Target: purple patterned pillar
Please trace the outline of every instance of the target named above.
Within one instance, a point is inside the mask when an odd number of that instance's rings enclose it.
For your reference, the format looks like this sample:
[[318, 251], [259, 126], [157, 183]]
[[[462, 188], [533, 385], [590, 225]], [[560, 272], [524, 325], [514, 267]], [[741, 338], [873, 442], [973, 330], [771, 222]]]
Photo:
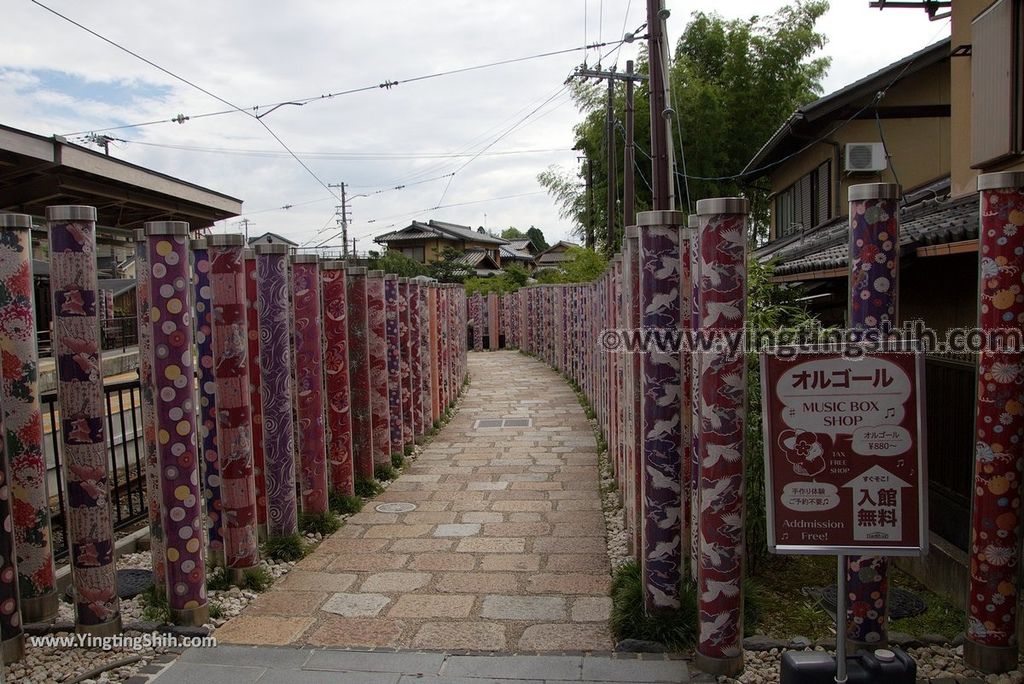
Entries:
[[385, 302], [385, 332], [387, 363], [388, 383], [389, 434], [391, 454], [401, 454], [404, 449], [403, 385], [401, 373], [401, 332], [398, 276], [394, 274], [386, 274], [384, 280]]
[[257, 528], [261, 539], [267, 537], [267, 501], [265, 472], [266, 468], [264, 451], [262, 394], [260, 386], [259, 320], [258, 313], [259, 308], [255, 252], [251, 249], [244, 249], [243, 254], [245, 261], [246, 279], [248, 355], [251, 408], [251, 430], [252, 434], [254, 478], [257, 498]]
[[[1020, 590], [1020, 481], [1024, 462], [1021, 441], [1024, 436], [1024, 418], [1020, 409], [1024, 402], [1020, 374], [1022, 356], [1019, 348], [1014, 351], [985, 350], [980, 354], [978, 371], [975, 456], [969, 590], [967, 598], [967, 638], [963, 646], [966, 665], [984, 672], [1001, 673], [1016, 669], [1019, 655], [1017, 624]], [[1021, 275], [1024, 263], [1024, 172], [1004, 172], [979, 175], [980, 210], [979, 251], [980, 255], [979, 328], [989, 334], [1010, 333], [1019, 337], [1024, 318], [1024, 303], [1021, 296]]]
[[294, 431], [292, 409], [292, 358], [289, 329], [291, 321], [290, 306], [288, 299], [288, 246], [280, 243], [267, 244], [261, 243], [256, 245], [260, 380], [263, 420], [263, 438], [267, 503], [268, 536], [272, 538], [290, 535], [298, 531], [297, 516]]
[[474, 351], [483, 351], [483, 334], [485, 322], [485, 313], [483, 305], [483, 299], [481, 293], [477, 293], [472, 296], [472, 304], [471, 313], [474, 323], [473, 335], [474, 345]]
[[157, 454], [160, 467], [163, 522], [166, 546], [166, 578], [168, 603], [172, 619], [176, 624], [203, 625], [209, 618], [205, 581], [206, 575], [204, 551], [200, 473], [195, 411], [196, 383], [193, 365], [192, 317], [189, 311], [189, 224], [178, 220], [145, 223], [152, 300], [151, 321], [153, 337], [153, 371], [157, 389], [155, 396]]
[[31, 216], [18, 214], [0, 214], [0, 317], [5, 323], [0, 329], [0, 347], [2, 351], [2, 396], [4, 441], [8, 463], [13, 513], [13, 540], [16, 551], [17, 579], [11, 579], [19, 587], [21, 617], [24, 622], [48, 622], [57, 618], [58, 602], [51, 538], [49, 506], [38, 383], [38, 362], [32, 275]]
[[438, 325], [438, 348], [439, 392], [440, 406], [442, 411], [447, 411], [450, 404], [449, 385], [449, 366], [448, 362], [449, 344], [449, 322], [448, 309], [450, 289], [447, 284], [439, 284], [437, 294], [438, 305], [437, 309]]
[[[650, 350], [642, 358], [643, 393], [642, 414], [643, 443], [642, 458], [643, 471], [642, 492], [644, 503], [642, 526], [643, 569], [645, 609], [649, 616], [679, 608], [679, 589], [681, 569], [680, 518], [680, 467], [683, 452], [680, 397], [681, 383], [679, 354]], [[678, 227], [684, 218], [677, 212], [644, 212], [638, 214], [640, 279], [639, 294], [642, 327], [651, 329], [674, 330], [680, 326], [680, 289]]]
[[[692, 354], [684, 350], [680, 354], [681, 388], [680, 394], [682, 410], [681, 414], [683, 447], [682, 478], [680, 482], [683, 511], [681, 523], [683, 563], [692, 560], [692, 540], [689, 535], [692, 528], [691, 521], [697, 517], [693, 503], [696, 499], [690, 485], [693, 480], [693, 465], [698, 456], [692, 452], [694, 430], [700, 424], [694, 422], [694, 397], [692, 387], [693, 381], [694, 359]], [[697, 232], [697, 227], [690, 228], [689, 217], [686, 226], [679, 227], [680, 274], [680, 329], [687, 334], [694, 328], [691, 315], [694, 283], [692, 264], [694, 236]], [[695, 576], [696, 572], [690, 563], [690, 572]]]
[[349, 365], [349, 336], [347, 312], [347, 289], [346, 274], [343, 261], [326, 261], [321, 264], [323, 312], [323, 332], [326, 409], [327, 445], [327, 462], [330, 492], [342, 495], [353, 495], [355, 474], [353, 456], [352, 400]]
[[400, 367], [400, 373], [402, 388], [403, 444], [408, 445], [413, 444], [415, 427], [413, 400], [413, 391], [411, 353], [412, 338], [410, 301], [411, 297], [411, 285], [408, 278], [402, 277], [398, 281], [399, 307]]
[[247, 321], [245, 260], [243, 254], [244, 237], [239, 234], [215, 234], [206, 238], [210, 262], [210, 300], [213, 314], [211, 339], [217, 410], [216, 448], [219, 461], [222, 523], [225, 563], [231, 582], [240, 583], [246, 570], [258, 564], [259, 558], [250, 402]]
[[324, 365], [322, 339], [321, 285], [319, 261], [317, 255], [297, 255], [292, 258], [291, 282], [292, 286], [294, 323], [295, 418], [297, 422], [297, 448], [301, 510], [308, 514], [322, 514], [328, 512], [328, 480], [324, 408]]
[[[898, 206], [900, 191], [898, 184], [876, 183], [851, 186], [849, 190], [850, 210], [850, 328], [859, 331], [874, 329], [883, 330], [898, 323], [897, 301], [898, 297], [899, 243]], [[847, 559], [846, 637], [852, 653], [861, 648], [880, 648], [887, 643], [888, 558], [880, 556], [852, 556]]]
[[[745, 354], [716, 349], [702, 354], [700, 361], [700, 550], [698, 576], [700, 638], [697, 645], [696, 664], [710, 674], [732, 676], [743, 670], [741, 585], [743, 561], [743, 523], [745, 398]], [[700, 236], [700, 324], [705, 334], [740, 334], [744, 327], [746, 296], [746, 218], [750, 206], [745, 198], [715, 198], [697, 201]]]
[[361, 266], [346, 269], [347, 279], [349, 365], [351, 388], [351, 414], [353, 463], [355, 478], [359, 480], [371, 480], [374, 476], [374, 440], [372, 418], [373, 406], [369, 349], [369, 336], [367, 296], [367, 270]]
[[212, 348], [212, 310], [210, 296], [210, 260], [205, 239], [196, 239], [191, 242], [193, 270], [192, 275], [192, 301], [196, 311], [194, 323], [195, 348], [198, 361], [197, 375], [199, 394], [199, 408], [197, 422], [203, 498], [205, 505], [206, 520], [205, 525], [208, 538], [208, 562], [212, 565], [222, 565], [224, 561], [222, 526], [222, 508], [220, 486], [219, 458], [217, 453], [216, 400]]
[[411, 393], [414, 436], [418, 437], [426, 433], [424, 417], [423, 390], [422, 341], [423, 335], [420, 292], [421, 285], [418, 279], [412, 279], [409, 284], [410, 350]]
[[[697, 581], [697, 570], [699, 563], [699, 536], [700, 504], [699, 499], [700, 485], [700, 392], [699, 388], [700, 368], [700, 359], [696, 353], [690, 352], [690, 393], [691, 427], [690, 480], [683, 485], [689, 487], [691, 507], [689, 522], [690, 560], [690, 573], [693, 580]], [[690, 262], [691, 288], [691, 330], [699, 330], [701, 320], [699, 304], [700, 284], [700, 242], [699, 217], [695, 214], [688, 216], [688, 226], [691, 231]]]
[[387, 313], [384, 271], [372, 270], [367, 273], [366, 284], [368, 327], [369, 359], [371, 395], [371, 417], [373, 429], [373, 461], [375, 466], [389, 464], [391, 451], [389, 386], [386, 319]]
[[58, 375], [57, 393], [61, 414], [64, 480], [68, 499], [66, 526], [74, 589], [76, 631], [101, 636], [117, 634], [122, 631], [113, 554], [114, 539], [109, 492], [110, 486], [107, 462], [99, 332], [95, 229], [96, 209], [85, 206], [51, 206], [46, 209], [50, 238], [50, 279], [54, 320], [54, 354]]

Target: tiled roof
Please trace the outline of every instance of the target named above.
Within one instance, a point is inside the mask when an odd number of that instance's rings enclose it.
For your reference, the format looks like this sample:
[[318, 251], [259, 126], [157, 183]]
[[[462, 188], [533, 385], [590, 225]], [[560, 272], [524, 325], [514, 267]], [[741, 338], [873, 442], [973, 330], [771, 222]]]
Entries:
[[[978, 194], [972, 193], [966, 196], [952, 200], [935, 193], [934, 199], [921, 199], [901, 211], [900, 224], [900, 243], [904, 251], [921, 246], [951, 243], [978, 238]], [[775, 260], [775, 275], [787, 275], [847, 267], [849, 251], [849, 218], [844, 216], [836, 219], [810, 232], [773, 241], [758, 249], [755, 254], [759, 260]]]
[[508, 241], [501, 238], [497, 238], [485, 233], [479, 233], [470, 227], [439, 221], [431, 220], [427, 223], [415, 221], [406, 228], [379, 236], [373, 240], [378, 243], [387, 243], [408, 240], [436, 239], [459, 242], [476, 242], [499, 245], [508, 244]]
[[519, 238], [515, 239], [512, 239], [510, 243], [513, 249], [525, 252], [529, 252], [531, 247], [536, 251], [536, 247], [530, 238]]
[[257, 243], [278, 243], [285, 244], [291, 247], [298, 247], [297, 243], [273, 232], [266, 232], [258, 236], [250, 238], [248, 244], [253, 245]]
[[507, 259], [527, 261], [533, 261], [534, 259], [533, 255], [514, 247], [514, 241], [512, 245], [500, 245], [499, 248], [500, 255], [503, 260]]
[[497, 265], [490, 256], [487, 251], [480, 249], [471, 249], [466, 251], [453, 262], [462, 264], [474, 269], [483, 268], [498, 269]]

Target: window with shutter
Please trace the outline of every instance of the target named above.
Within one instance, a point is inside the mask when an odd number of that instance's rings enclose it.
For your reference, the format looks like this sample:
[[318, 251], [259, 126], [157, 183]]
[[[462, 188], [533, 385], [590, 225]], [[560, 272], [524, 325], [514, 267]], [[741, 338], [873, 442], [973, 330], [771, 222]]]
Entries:
[[1019, 104], [1021, 96], [1020, 75], [1017, 63], [1021, 0], [999, 0], [975, 18], [972, 24], [971, 80], [972, 86], [971, 125], [971, 159], [973, 167], [983, 167], [1020, 150], [1019, 130], [1021, 113]]
[[818, 225], [827, 221], [831, 218], [831, 193], [830, 162], [826, 161], [819, 166], [815, 173], [815, 201], [814, 224]]

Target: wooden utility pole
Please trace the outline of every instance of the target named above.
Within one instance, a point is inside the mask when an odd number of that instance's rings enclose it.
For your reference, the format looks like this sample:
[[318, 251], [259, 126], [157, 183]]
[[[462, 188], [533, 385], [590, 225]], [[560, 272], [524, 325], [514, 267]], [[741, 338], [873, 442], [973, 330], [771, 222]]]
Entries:
[[634, 63], [631, 59], [626, 62], [625, 119], [624, 168], [623, 226], [635, 225], [635, 184], [634, 166], [635, 162], [634, 141], [634, 94], [633, 75]]
[[664, 29], [664, 20], [668, 12], [663, 7], [663, 0], [647, 0], [648, 18], [648, 44], [650, 83], [649, 82], [653, 204], [653, 210], [673, 210], [675, 202], [671, 174], [672, 163], [671, 156], [671, 133], [670, 122], [672, 114], [667, 107], [667, 96], [666, 59]]
[[593, 164], [588, 153], [585, 158], [587, 169], [586, 183], [587, 201], [587, 225], [585, 235], [585, 246], [589, 249], [594, 248], [595, 236], [594, 216], [593, 193]]
[[340, 224], [343, 250], [343, 258], [348, 258], [348, 234], [347, 230], [348, 224], [348, 215], [346, 195], [346, 184], [342, 182], [338, 184], [329, 184], [328, 188], [340, 188], [341, 192], [341, 205], [336, 208], [336, 214], [340, 212], [340, 218], [338, 222]]

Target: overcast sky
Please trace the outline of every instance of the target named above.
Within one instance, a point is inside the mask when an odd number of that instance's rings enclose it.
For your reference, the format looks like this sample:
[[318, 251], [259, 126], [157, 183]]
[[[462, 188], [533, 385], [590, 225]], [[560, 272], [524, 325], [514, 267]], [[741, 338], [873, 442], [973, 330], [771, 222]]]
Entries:
[[[430, 0], [297, 0], [293, 1], [237, 0], [159, 2], [42, 0], [45, 4], [239, 107], [300, 99], [618, 38], [644, 21], [644, 0]], [[358, 251], [371, 247], [372, 235], [430, 218], [493, 229], [542, 227], [550, 243], [568, 236], [569, 227], [535, 179], [538, 172], [553, 164], [575, 167], [572, 128], [580, 117], [562, 84], [585, 55], [580, 51], [345, 95], [276, 110], [262, 119], [326, 184], [348, 183], [352, 219], [349, 235], [359, 238]], [[6, 33], [0, 56], [0, 123], [42, 134], [68, 134], [220, 111], [230, 107], [86, 33], [27, 0], [3, 0]], [[106, 131], [116, 138], [111, 155], [241, 198], [253, 234], [270, 230], [311, 245], [332, 240], [336, 199], [251, 117], [236, 113]], [[830, 39], [824, 51], [833, 61], [824, 89], [829, 92], [949, 34], [947, 21], [930, 23], [922, 10], [870, 10], [867, 0], [835, 0], [819, 27]], [[778, 0], [670, 1], [669, 37], [677, 38], [693, 10], [717, 11], [731, 18], [771, 12], [785, 3]], [[630, 47], [605, 60], [622, 64], [636, 52]], [[216, 229], [239, 230], [234, 220]]]

